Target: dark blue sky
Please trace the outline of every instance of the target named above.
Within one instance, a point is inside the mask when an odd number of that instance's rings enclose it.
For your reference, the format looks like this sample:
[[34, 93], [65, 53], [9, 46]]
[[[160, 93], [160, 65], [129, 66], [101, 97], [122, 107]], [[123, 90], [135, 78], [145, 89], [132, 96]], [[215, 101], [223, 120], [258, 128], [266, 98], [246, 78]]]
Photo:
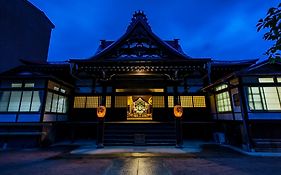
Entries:
[[262, 39], [262, 33], [257, 33], [255, 25], [260, 18], [265, 16], [267, 9], [278, 4], [279, 0], [98, 0], [50, 0], [46, 1], [38, 0], [29, 0], [36, 6], [43, 11], [56, 26], [52, 33], [49, 55], [49, 61], [60, 61], [67, 60], [71, 58], [87, 58], [93, 55], [96, 51], [100, 39], [115, 40], [123, 35], [131, 19], [133, 13], [137, 10], [143, 10], [148, 17], [148, 19], [154, 33], [164, 40], [179, 38], [184, 51], [188, 55], [192, 57], [209, 57], [214, 59], [225, 60], [261, 58], [265, 57], [263, 54], [270, 44]]

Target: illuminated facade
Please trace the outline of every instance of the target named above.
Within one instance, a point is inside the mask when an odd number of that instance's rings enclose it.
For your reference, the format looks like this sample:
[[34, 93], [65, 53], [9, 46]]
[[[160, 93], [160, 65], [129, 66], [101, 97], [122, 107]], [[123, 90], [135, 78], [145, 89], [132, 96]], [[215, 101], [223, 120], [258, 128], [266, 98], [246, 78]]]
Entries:
[[[181, 105], [183, 109], [183, 115], [181, 121], [183, 137], [189, 139], [200, 139], [211, 140], [219, 134], [224, 134], [227, 143], [243, 147], [249, 150], [258, 148], [258, 141], [277, 139], [281, 134], [266, 136], [259, 133], [259, 128], [267, 129], [266, 121], [269, 125], [281, 121], [280, 112], [280, 67], [279, 63], [271, 64], [266, 63], [255, 64], [256, 60], [250, 60], [235, 62], [218, 62], [208, 58], [193, 58], [186, 55], [182, 50], [178, 40], [163, 41], [153, 33], [143, 12], [136, 12], [124, 35], [116, 41], [101, 40], [97, 53], [88, 59], [73, 59], [63, 63], [51, 63], [41, 64], [25, 61], [25, 65], [1, 74], [0, 111], [1, 136], [10, 134], [11, 138], [2, 139], [1, 143], [9, 143], [15, 138], [34, 139], [33, 143], [47, 144], [64, 139], [96, 139], [100, 137], [99, 132], [95, 132], [100, 126], [96, 110], [100, 106], [106, 106], [106, 115], [104, 121], [104, 134], [102, 138], [104, 145], [176, 145], [175, 119], [173, 109], [175, 105]], [[280, 133], [276, 123], [276, 128], [271, 132]], [[276, 69], [267, 69], [266, 66], [272, 66]], [[259, 70], [264, 68], [262, 75]], [[256, 70], [256, 75], [252, 72]]]

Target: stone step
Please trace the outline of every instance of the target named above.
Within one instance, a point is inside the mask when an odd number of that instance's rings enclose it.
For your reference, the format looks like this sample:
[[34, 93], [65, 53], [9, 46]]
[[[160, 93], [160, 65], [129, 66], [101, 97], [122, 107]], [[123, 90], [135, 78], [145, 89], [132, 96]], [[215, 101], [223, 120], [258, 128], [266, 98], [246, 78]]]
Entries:
[[107, 145], [174, 145], [176, 136], [175, 133], [175, 128], [174, 124], [168, 123], [111, 123], [105, 125], [104, 144]]

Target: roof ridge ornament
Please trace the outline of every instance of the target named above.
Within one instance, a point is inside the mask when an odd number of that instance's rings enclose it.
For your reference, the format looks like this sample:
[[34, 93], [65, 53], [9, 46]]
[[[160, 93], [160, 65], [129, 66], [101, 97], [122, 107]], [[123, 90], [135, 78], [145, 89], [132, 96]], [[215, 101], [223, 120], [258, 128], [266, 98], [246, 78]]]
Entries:
[[127, 31], [133, 27], [135, 23], [139, 22], [137, 21], [142, 21], [148, 28], [151, 32], [151, 28], [148, 22], [147, 16], [145, 15], [144, 11], [140, 10], [137, 11], [135, 11], [131, 20], [131, 22], [128, 27], [127, 30]]

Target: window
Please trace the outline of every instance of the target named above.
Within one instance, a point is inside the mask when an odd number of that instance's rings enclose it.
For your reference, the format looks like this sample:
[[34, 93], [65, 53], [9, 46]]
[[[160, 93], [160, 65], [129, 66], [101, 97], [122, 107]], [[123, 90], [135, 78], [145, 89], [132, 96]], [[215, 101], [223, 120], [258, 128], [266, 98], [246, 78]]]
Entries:
[[86, 108], [97, 108], [99, 105], [99, 97], [97, 96], [88, 96], [90, 97], [86, 97]]
[[[41, 103], [42, 91], [35, 91], [31, 88], [34, 88], [35, 84], [36, 83], [30, 82], [23, 83], [19, 82], [15, 82], [17, 83], [11, 83], [10, 90], [11, 91], [0, 91], [0, 112], [39, 112], [41, 107]], [[15, 89], [13, 88], [17, 88], [17, 89]], [[18, 89], [18, 88], [22, 88], [20, 89]]]
[[61, 93], [66, 93], [66, 90], [62, 88], [60, 90]]
[[215, 91], [219, 91], [227, 88], [228, 87], [227, 84], [223, 84], [218, 86], [215, 88]]
[[58, 94], [53, 94], [52, 102], [51, 105], [52, 105], [51, 108], [51, 112], [57, 112], [58, 96]]
[[205, 100], [205, 96], [193, 96], [193, 99], [194, 107], [206, 107]]
[[153, 96], [152, 99], [152, 104], [153, 108], [164, 108], [165, 106], [164, 100], [164, 96]]
[[85, 108], [86, 101], [86, 97], [84, 96], [78, 96], [80, 97], [75, 97], [74, 102], [74, 108]]
[[111, 96], [106, 96], [106, 107], [109, 108], [111, 107]]
[[22, 94], [21, 104], [20, 109], [20, 111], [26, 112], [30, 111], [31, 104], [32, 92], [33, 91], [24, 91]]
[[130, 89], [126, 88], [128, 89], [117, 89], [114, 91], [119, 93], [128, 92], [144, 92], [159, 93], [164, 92], [164, 89], [140, 89], [142, 88], [134, 89]]
[[27, 88], [33, 88], [34, 87], [34, 83], [25, 83], [24, 87]]
[[125, 107], [126, 109], [127, 105], [127, 96], [116, 96], [115, 99], [115, 107], [118, 108], [124, 108]]
[[229, 83], [232, 85], [238, 85], [239, 83], [239, 79], [237, 78], [233, 79], [231, 79]]
[[271, 78], [258, 78], [259, 83], [274, 83], [274, 81], [273, 77]]
[[168, 96], [168, 106], [169, 108], [173, 108], [174, 106], [174, 96]]
[[52, 94], [53, 93], [49, 92], [48, 91], [47, 96], [46, 102], [45, 109], [46, 112], [50, 112], [51, 108], [52, 98]]
[[31, 110], [32, 112], [36, 112], [40, 110], [41, 104], [40, 96], [43, 96], [41, 95], [40, 95], [40, 91], [33, 91], [33, 95], [32, 99]]
[[248, 87], [248, 102], [250, 110], [281, 110], [280, 101], [280, 93], [281, 87]]
[[167, 92], [169, 93], [173, 93], [174, 92], [174, 88], [172, 86], [168, 86], [170, 87], [167, 87]]
[[220, 93], [216, 95], [217, 111], [220, 112], [227, 112], [231, 111], [231, 104], [229, 94], [228, 92], [224, 92]]
[[185, 92], [185, 88], [183, 86], [179, 86], [178, 88], [177, 86], [177, 91], [180, 93], [184, 93]]
[[57, 93], [68, 94], [70, 91], [70, 89], [66, 87], [54, 82], [49, 80], [48, 83], [48, 89], [55, 91], [59, 92]]
[[251, 110], [262, 110], [263, 108], [260, 92], [258, 87], [249, 87], [248, 90], [248, 101], [250, 109]]
[[277, 77], [277, 82], [280, 83], [281, 83], [281, 77]]
[[108, 93], [112, 93], [112, 87], [106, 87], [106, 92]]
[[95, 92], [98, 93], [102, 93], [102, 89], [103, 91], [102, 87], [98, 86], [96, 87], [95, 88]]
[[22, 92], [20, 91], [12, 91], [11, 93], [9, 105], [8, 110], [10, 112], [17, 112], [19, 109], [21, 96]]
[[193, 103], [192, 96], [180, 96], [181, 102], [181, 106], [184, 107], [191, 107], [192, 108], [193, 107]]
[[[74, 108], [97, 108], [100, 104], [100, 98], [102, 97], [98, 96], [78, 96], [74, 98]], [[110, 96], [107, 96], [106, 99], [106, 105], [110, 105], [111, 105], [111, 97]], [[109, 97], [110, 97], [109, 99], [108, 97]], [[107, 107], [109, 106], [105, 106]]]
[[63, 113], [63, 111], [65, 100], [64, 96], [59, 95], [58, 100], [57, 112], [59, 113]]
[[0, 112], [6, 112], [8, 110], [8, 106], [10, 97], [10, 91], [4, 91], [0, 92]]
[[[61, 113], [65, 113], [67, 112], [67, 108], [68, 98], [66, 96], [57, 94], [52, 92], [48, 92], [47, 95], [46, 103], [45, 108], [45, 112]], [[36, 102], [34, 105], [34, 108], [36, 108]]]
[[11, 87], [12, 85], [12, 88], [21, 88], [22, 87], [22, 83], [12, 83]]
[[59, 87], [55, 86], [54, 85], [54, 89], [55, 91], [59, 91], [61, 89]]
[[281, 109], [280, 106], [280, 102], [278, 97], [277, 88], [275, 87], [264, 87], [262, 88], [263, 90], [263, 94], [264, 92], [265, 99], [267, 110], [279, 110]]
[[205, 98], [205, 96], [180, 96], [181, 102], [181, 106], [184, 107], [192, 108], [194, 107], [198, 108], [199, 107], [206, 107]]

